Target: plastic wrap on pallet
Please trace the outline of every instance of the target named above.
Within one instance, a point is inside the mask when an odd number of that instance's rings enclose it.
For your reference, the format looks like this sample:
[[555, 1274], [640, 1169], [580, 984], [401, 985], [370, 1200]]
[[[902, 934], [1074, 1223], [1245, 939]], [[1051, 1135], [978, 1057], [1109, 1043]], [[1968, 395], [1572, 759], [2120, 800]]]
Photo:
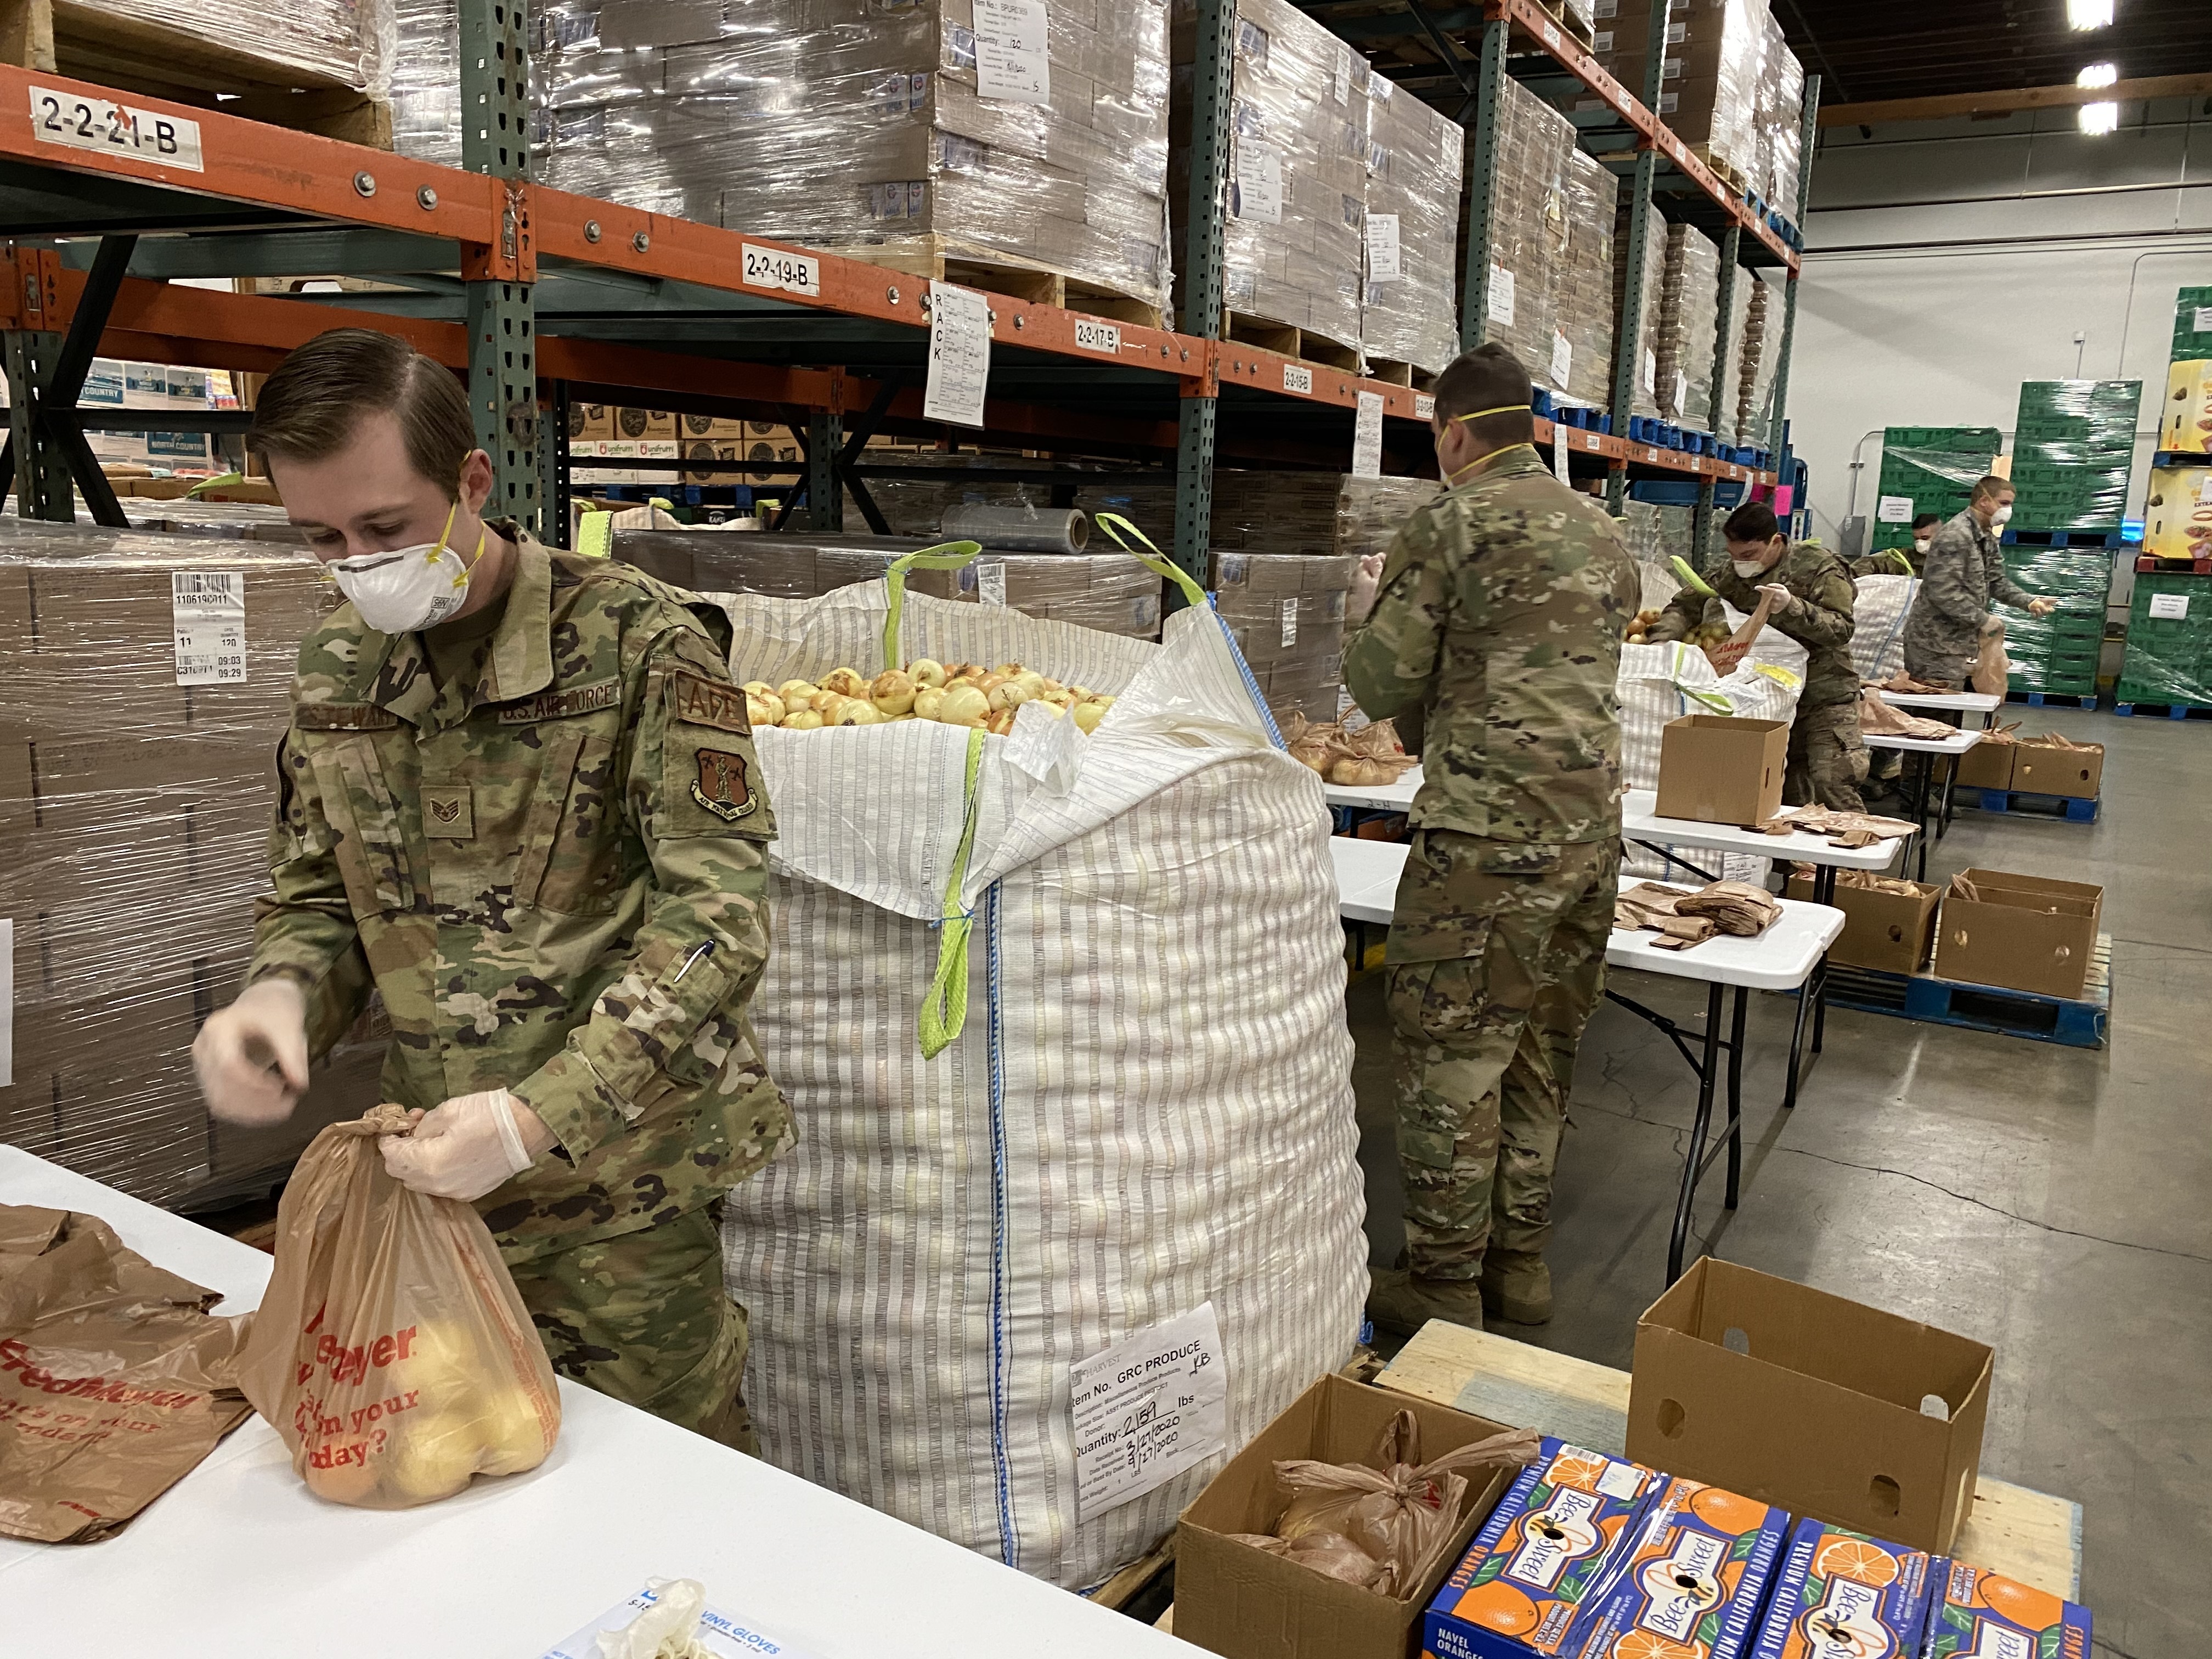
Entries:
[[1570, 181], [1571, 157], [1577, 154], [1576, 129], [1557, 111], [1510, 77], [1504, 82], [1504, 103], [1492, 176], [1490, 271], [1484, 337], [1513, 349], [1538, 386], [1565, 391], [1571, 378], [1555, 375], [1555, 354], [1564, 341], [1571, 350], [1572, 342], [1559, 333], [1558, 298], [1561, 272], [1571, 253]]
[[[1412, 94], [1399, 92], [1387, 77], [1370, 74], [1368, 84], [1368, 173], [1365, 200], [1369, 261], [1361, 322], [1361, 343], [1367, 357], [1408, 363], [1431, 373], [1439, 373], [1458, 352], [1459, 334], [1455, 252], [1463, 179], [1464, 130]], [[1395, 267], [1377, 264], [1377, 253], [1394, 249]]]
[[2016, 530], [2115, 530], [2124, 517], [2142, 395], [2141, 380], [2075, 380], [2022, 382], [2015, 421], [2012, 477], [2016, 493], [2011, 525]]
[[[1665, 223], [1654, 215], [1650, 224], [1644, 262], [1641, 313], [1638, 334], [1637, 363], [1632, 380], [1632, 416], [1651, 419], [1661, 418], [1657, 365], [1663, 323], [1666, 317], [1665, 278], [1668, 240]], [[1614, 241], [1613, 276], [1613, 312], [1617, 317], [1625, 301], [1629, 251], [1628, 210], [1625, 204], [1619, 211]]]
[[1695, 227], [1674, 223], [1668, 228], [1656, 357], [1656, 398], [1662, 416], [1670, 422], [1699, 430], [1709, 430], [1718, 309], [1719, 252], [1711, 240]]
[[[556, 188], [915, 269], [966, 260], [1036, 269], [1164, 309], [1170, 284], [1166, 239], [1168, 72], [1165, 0], [1093, 9], [1047, 3], [1042, 57], [1012, 38], [978, 44], [969, 0], [878, 6], [823, 0], [708, 0], [616, 6], [565, 0], [533, 10], [533, 149], [538, 178]], [[403, 0], [410, 9], [402, 151], [450, 163], [458, 157], [459, 112], [452, 108], [453, 9], [439, 0]]]
[[2003, 549], [2006, 574], [2028, 594], [2057, 599], [2058, 608], [2042, 618], [2014, 610], [2002, 611], [2013, 689], [2046, 691], [2064, 695], [2088, 695], [2095, 687], [2107, 599], [2113, 574], [2113, 555], [2106, 550], [2013, 546]]
[[1640, 581], [1640, 610], [1659, 610], [1670, 601], [1681, 585], [1669, 562], [1678, 556], [1696, 566], [1702, 562], [1694, 554], [1692, 536], [1694, 510], [1692, 507], [1654, 504], [1631, 499], [1624, 503], [1623, 520], [1631, 551], [1637, 562]]
[[1217, 611], [1228, 625], [1279, 725], [1295, 713], [1316, 722], [1336, 719], [1340, 697], [1346, 602], [1358, 559], [1352, 555], [1320, 556], [1225, 551], [1213, 559], [1211, 573]]
[[2136, 574], [2125, 652], [2118, 689], [2118, 701], [2155, 704], [2212, 706], [2212, 579], [2193, 574], [2145, 573]]
[[1772, 448], [1773, 426], [1773, 390], [1782, 359], [1785, 305], [1784, 280], [1779, 272], [1763, 269], [1747, 272], [1752, 283], [1754, 320], [1762, 344], [1752, 368], [1748, 400], [1740, 410], [1738, 443], [1748, 447]]
[[279, 88], [347, 88], [384, 98], [393, 47], [392, 0], [289, 0], [282, 5], [264, 0], [216, 0], [186, 4], [179, 0], [102, 0], [90, 9], [100, 14], [103, 38], [112, 37], [117, 48], [159, 59], [164, 42], [143, 30], [162, 31], [179, 37], [185, 54], [202, 53], [219, 60], [233, 82]]
[[1802, 158], [1802, 132], [1806, 76], [1802, 64], [1787, 46], [1778, 19], [1770, 18], [1771, 33], [1768, 39], [1759, 115], [1766, 133], [1767, 167], [1765, 182], [1756, 186], [1771, 207], [1779, 211], [1794, 224], [1797, 219]]
[[1874, 509], [1870, 550], [1911, 547], [1911, 520], [1930, 512], [1947, 520], [1967, 507], [1975, 483], [1989, 473], [2002, 444], [1996, 428], [1894, 427], [1885, 429]]
[[234, 994], [251, 951], [253, 899], [266, 888], [268, 842], [298, 641], [335, 597], [306, 550], [232, 538], [182, 538], [7, 520], [0, 529], [0, 916], [13, 925], [13, 1070], [0, 1073], [0, 1139], [153, 1201], [167, 1202], [290, 1158], [321, 1123], [374, 1103], [375, 1060], [340, 1054], [315, 1077], [316, 1093], [283, 1128], [250, 1133], [212, 1123], [204, 1111], [188, 1052], [200, 1021]]
[[[1566, 345], [1568, 377], [1549, 376], [1548, 384], [1565, 400], [1610, 412], [1613, 349], [1619, 309], [1613, 295], [1614, 230], [1620, 192], [1620, 179], [1597, 159], [1578, 149], [1569, 151], [1566, 167], [1567, 245], [1555, 271], [1555, 327]], [[1540, 366], [1532, 365], [1540, 385], [1547, 383]]]
[[[1727, 173], [1738, 174], [1757, 189], [1753, 167], [1759, 155], [1761, 89], [1766, 78], [1768, 0], [1673, 0], [1657, 112], [1681, 139]], [[1616, 0], [1611, 16], [1596, 19], [1595, 55], [1601, 66], [1639, 97], [1644, 88], [1650, 0]], [[1593, 94], [1574, 94], [1572, 107], [1603, 107]]]
[[[1285, 0], [1237, 0], [1231, 96], [1229, 172], [1224, 183], [1224, 306], [1229, 311], [1310, 332], [1354, 352], [1360, 338], [1368, 155], [1368, 65], [1351, 47]], [[1176, 0], [1174, 200], [1182, 203], [1188, 186], [1190, 67], [1194, 55], [1196, 10], [1192, 0]], [[1176, 235], [1182, 235], [1182, 214], [1174, 215]]]
[[2212, 360], [2212, 286], [2182, 287], [2178, 289], [2170, 362]]
[[1747, 382], [1753, 374], [1762, 341], [1752, 334], [1753, 294], [1758, 285], [1748, 270], [1738, 269], [1731, 298], [1727, 362], [1711, 387], [1712, 399], [1708, 418], [1696, 423], [1711, 429], [1721, 443], [1735, 444]]

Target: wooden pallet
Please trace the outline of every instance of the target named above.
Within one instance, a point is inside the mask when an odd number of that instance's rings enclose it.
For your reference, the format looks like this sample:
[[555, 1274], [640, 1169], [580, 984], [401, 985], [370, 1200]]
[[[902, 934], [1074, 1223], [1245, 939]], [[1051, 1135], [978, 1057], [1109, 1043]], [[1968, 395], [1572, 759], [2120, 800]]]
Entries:
[[1581, 18], [1562, 0], [1540, 0], [1544, 9], [1586, 51], [1592, 48], [1594, 42], [1590, 26]]
[[1432, 389], [1438, 374], [1412, 363], [1388, 359], [1370, 359], [1367, 378], [1419, 392], [1427, 392]]
[[943, 281], [1030, 302], [1073, 310], [1135, 326], [1158, 328], [1168, 326], [1160, 307], [1049, 266], [940, 233], [902, 238], [896, 246], [865, 245], [826, 248], [823, 251], [924, 280]]
[[1739, 196], [1748, 193], [1748, 181], [1746, 174], [1731, 159], [1717, 153], [1708, 144], [1689, 145], [1690, 151]]
[[1224, 312], [1221, 338], [1252, 345], [1290, 357], [1356, 374], [1364, 359], [1358, 349], [1315, 331], [1255, 315], [1231, 311]]
[[118, 17], [82, 0], [0, 0], [0, 60], [15, 67], [64, 76], [185, 104], [222, 108], [224, 112], [382, 149], [392, 148], [391, 106], [331, 76], [255, 59], [237, 38], [214, 40], [141, 20]]

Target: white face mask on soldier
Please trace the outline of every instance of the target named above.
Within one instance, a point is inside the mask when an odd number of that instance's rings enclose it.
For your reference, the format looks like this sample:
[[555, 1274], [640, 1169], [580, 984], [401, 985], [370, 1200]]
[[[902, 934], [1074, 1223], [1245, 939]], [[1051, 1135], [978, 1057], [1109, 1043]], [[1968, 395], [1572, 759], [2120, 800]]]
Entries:
[[433, 628], [457, 612], [467, 600], [471, 567], [482, 554], [485, 538], [481, 532], [475, 556], [466, 566], [447, 544], [457, 502], [437, 542], [404, 549], [363, 554], [333, 562], [328, 568], [344, 596], [354, 604], [365, 625], [374, 631], [394, 635]]
[[1737, 575], [1746, 580], [1750, 580], [1765, 574], [1767, 567], [1761, 562], [1757, 560], [1732, 560], [1731, 568]]
[[2008, 523], [2013, 514], [2012, 505], [2008, 503], [1998, 507], [1991, 517], [1991, 524], [2001, 526]]
[[1914, 540], [1913, 545], [1916, 551], [1923, 555], [1927, 553], [1932, 546], [1932, 538], [1920, 538]]

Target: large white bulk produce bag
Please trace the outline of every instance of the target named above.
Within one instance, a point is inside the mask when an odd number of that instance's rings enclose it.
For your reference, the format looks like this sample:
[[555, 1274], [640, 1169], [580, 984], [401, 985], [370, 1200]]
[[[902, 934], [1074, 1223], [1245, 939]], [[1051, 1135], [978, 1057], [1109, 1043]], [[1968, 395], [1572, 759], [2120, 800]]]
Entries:
[[1903, 632], [1905, 619], [1920, 580], [1905, 574], [1861, 576], [1856, 579], [1855, 630], [1850, 646], [1854, 665], [1863, 679], [1878, 683], [1902, 672], [1904, 665]]
[[[1738, 666], [1727, 676], [1717, 675], [1702, 650], [1686, 642], [1623, 646], [1615, 685], [1621, 708], [1623, 787], [1628, 790], [1656, 790], [1664, 726], [1684, 715], [1703, 713], [1792, 721], [1808, 659], [1805, 649], [1770, 626], [1763, 629]], [[1726, 879], [1765, 882], [1771, 860], [1759, 857], [1669, 846], [1669, 850], [1697, 869]], [[1623, 873], [1643, 878], [1681, 881], [1696, 879], [1688, 871], [1631, 842], [1624, 845]], [[1745, 617], [1729, 609], [1729, 625], [1739, 628]]]
[[[1209, 1301], [1218, 1316], [1228, 1379], [1227, 1451], [1237, 1449], [1354, 1346], [1367, 1283], [1337, 895], [1319, 779], [1281, 751], [1234, 647], [1210, 608], [1173, 615], [1158, 646], [977, 605], [904, 596], [899, 657], [1018, 662], [1120, 698], [1091, 738], [1034, 708], [1002, 738], [970, 732], [928, 721], [756, 735], [780, 836], [772, 850], [773, 951], [752, 1013], [768, 1064], [795, 1109], [798, 1148], [731, 1193], [724, 1240], [729, 1285], [752, 1316], [746, 1395], [769, 1462], [1062, 1587], [1087, 1588], [1156, 1545], [1224, 1458], [1218, 1455], [1125, 1505], [1078, 1520], [1068, 1365]], [[809, 601], [720, 595], [735, 626], [734, 673], [770, 682], [883, 663], [889, 590], [878, 580]], [[950, 970], [940, 1013], [966, 996], [965, 1025], [930, 1060], [917, 1036], [940, 963]]]

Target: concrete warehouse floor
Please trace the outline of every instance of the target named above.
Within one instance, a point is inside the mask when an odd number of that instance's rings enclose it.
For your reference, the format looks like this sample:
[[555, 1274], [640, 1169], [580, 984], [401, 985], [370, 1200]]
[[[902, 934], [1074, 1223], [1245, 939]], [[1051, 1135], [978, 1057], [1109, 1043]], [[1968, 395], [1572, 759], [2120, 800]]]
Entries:
[[[2000, 1477], [2083, 1505], [2083, 1600], [2094, 1612], [2097, 1650], [2125, 1659], [2180, 1659], [2212, 1649], [2212, 866], [2197, 846], [2212, 787], [2212, 724], [2011, 706], [2004, 717], [2108, 745], [2100, 819], [2088, 826], [1966, 811], [1930, 855], [1931, 880], [1973, 864], [2102, 884], [2113, 967], [2109, 1048], [2091, 1051], [1839, 1009], [1829, 1013], [1826, 1049], [1790, 1115], [1779, 1109], [1793, 1004], [1779, 995], [1753, 995], [1745, 1081], [1747, 1163], [1741, 1208], [1726, 1212], [1718, 1167], [1701, 1188], [1692, 1246], [1980, 1340], [1997, 1352], [1982, 1468]], [[1658, 1030], [1607, 1003], [1584, 1036], [1556, 1190], [1553, 1261], [1559, 1312], [1547, 1328], [1499, 1328], [1542, 1346], [1627, 1369], [1637, 1317], [1663, 1287], [1666, 1244], [1696, 1092], [1691, 1073]], [[1394, 1261], [1403, 1241], [1386, 1019], [1380, 974], [1364, 975], [1350, 994], [1373, 1261]], [[1702, 1018], [1703, 988], [1647, 975], [1622, 975], [1620, 989], [1680, 1021]]]

